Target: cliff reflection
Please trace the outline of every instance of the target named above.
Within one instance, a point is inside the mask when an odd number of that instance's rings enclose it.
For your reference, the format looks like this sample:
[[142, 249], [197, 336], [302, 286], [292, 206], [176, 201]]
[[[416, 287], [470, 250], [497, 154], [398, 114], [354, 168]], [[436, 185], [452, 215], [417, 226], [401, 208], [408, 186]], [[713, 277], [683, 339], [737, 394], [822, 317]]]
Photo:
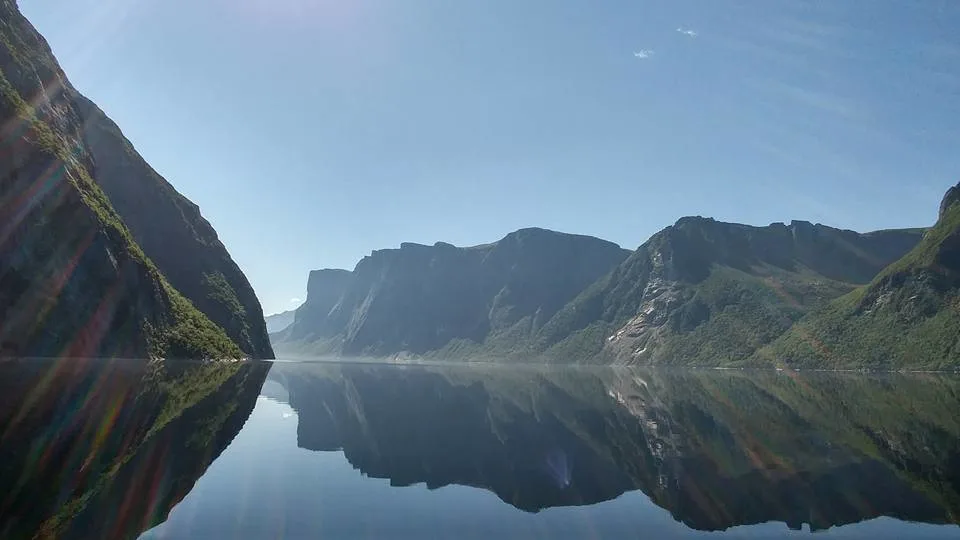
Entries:
[[0, 538], [133, 538], [164, 519], [171, 508], [189, 492], [195, 482], [240, 430], [251, 411], [270, 366], [264, 363], [214, 363], [87, 360], [0, 360]]
[[288, 402], [299, 413], [298, 446], [315, 451], [342, 451], [351, 464], [365, 474], [401, 486], [422, 483], [433, 489], [454, 483], [486, 489], [517, 508], [531, 512], [558, 506], [587, 505], [613, 499], [626, 492], [640, 490], [686, 525], [700, 530], [721, 530], [777, 520], [797, 529], [806, 522], [815, 530], [887, 516], [903, 520], [942, 524], [958, 522], [960, 493], [960, 378], [942, 376], [807, 374], [594, 369], [387, 367], [352, 365], [276, 364], [270, 375], [277, 398]]

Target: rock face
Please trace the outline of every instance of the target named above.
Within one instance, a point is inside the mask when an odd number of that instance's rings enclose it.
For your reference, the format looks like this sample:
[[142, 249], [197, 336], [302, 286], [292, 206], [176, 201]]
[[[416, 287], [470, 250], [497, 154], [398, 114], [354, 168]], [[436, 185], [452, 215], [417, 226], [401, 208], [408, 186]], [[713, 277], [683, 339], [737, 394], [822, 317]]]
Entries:
[[956, 185], [948, 190], [941, 203], [938, 219], [942, 219], [950, 207], [954, 204], [960, 201], [960, 184]]
[[568, 305], [547, 324], [538, 336], [547, 356], [559, 359], [584, 356], [617, 363], [723, 365], [745, 361], [761, 346], [777, 338], [804, 314], [871, 280], [879, 271], [915, 246], [922, 236], [922, 230], [885, 231], [863, 234], [798, 221], [762, 227], [723, 223], [707, 218], [686, 217], [652, 237], [615, 270]]
[[346, 270], [330, 269], [311, 271], [309, 275], [306, 302], [294, 313], [294, 322], [283, 332], [281, 338], [288, 341], [309, 342], [330, 338], [343, 329], [345, 323], [337, 319], [342, 319], [342, 309], [337, 317], [331, 316], [333, 309], [337, 305], [351, 283], [354, 274]]
[[351, 355], [390, 355], [400, 353], [424, 354], [444, 350], [446, 354], [460, 354], [463, 349], [472, 354], [516, 354], [534, 333], [569, 301], [627, 257], [628, 253], [614, 244], [591, 237], [565, 234], [541, 229], [526, 229], [512, 233], [496, 243], [463, 249], [442, 242], [432, 246], [404, 243], [399, 249], [379, 250], [360, 261], [353, 272], [323, 271], [311, 274], [307, 302], [298, 310], [295, 323], [280, 340], [279, 347]]
[[[0, 356], [238, 357], [244, 355], [233, 341], [167, 281], [166, 271], [183, 281], [173, 268], [159, 268], [144, 252], [102, 188], [100, 181], [119, 182], [126, 166], [112, 162], [119, 157], [101, 149], [108, 137], [104, 135], [91, 144], [88, 126], [90, 104], [70, 85], [44, 40], [21, 15], [13, 1], [0, 2], [0, 110], [2, 137], [0, 149], [0, 206], [5, 217], [0, 235]], [[185, 212], [192, 207], [197, 218], [169, 216], [152, 224], [164, 235], [185, 227], [205, 224], [187, 200], [178, 200]], [[180, 237], [164, 237], [171, 250], [182, 248], [198, 259], [226, 256], [220, 244], [207, 246], [212, 255], [193, 245], [180, 245]], [[154, 191], [164, 186], [132, 176], [122, 178], [143, 190], [142, 207], [164, 206]], [[236, 282], [237, 274], [225, 266], [222, 274], [212, 274], [212, 281]], [[205, 305], [213, 317], [221, 318], [214, 301]], [[149, 235], [149, 227], [138, 221], [140, 234]], [[205, 229], [205, 240], [212, 242], [216, 235]], [[124, 159], [135, 161], [131, 148]]]
[[931, 369], [955, 369], [960, 363], [960, 217], [960, 186], [949, 189], [941, 206], [938, 221], [913, 250], [881, 272], [872, 282], [805, 318], [772, 346], [757, 356], [765, 361], [773, 361], [792, 366], [847, 367], [882, 369], [916, 368]]
[[139, 155], [117, 126], [94, 104], [82, 96], [76, 95], [76, 102], [83, 126], [83, 140], [94, 162], [93, 178], [102, 189], [138, 244], [173, 286], [214, 322], [221, 326], [246, 355], [255, 358], [273, 358], [261, 306], [250, 284], [219, 239], [215, 230], [201, 214], [198, 207], [179, 193]]

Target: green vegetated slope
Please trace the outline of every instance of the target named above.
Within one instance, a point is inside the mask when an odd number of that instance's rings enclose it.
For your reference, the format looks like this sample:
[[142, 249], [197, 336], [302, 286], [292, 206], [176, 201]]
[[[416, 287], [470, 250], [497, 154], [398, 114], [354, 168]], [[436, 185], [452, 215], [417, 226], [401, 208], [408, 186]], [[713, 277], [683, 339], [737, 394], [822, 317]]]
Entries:
[[918, 369], [954, 369], [960, 365], [960, 250], [960, 206], [957, 202], [959, 190], [954, 187], [945, 197], [937, 223], [910, 253], [884, 270], [867, 286], [859, 288], [804, 319], [774, 344], [757, 355], [757, 362], [774, 362], [789, 366], [806, 367], [887, 369], [911, 368]]
[[462, 249], [442, 242], [432, 246], [404, 243], [400, 249], [379, 250], [360, 261], [353, 272], [330, 270], [311, 273], [307, 302], [296, 313], [294, 324], [279, 336], [277, 347], [282, 352], [298, 351], [350, 355], [388, 356], [400, 353], [454, 357], [493, 355], [502, 358], [523, 353], [523, 346], [564, 305], [630, 254], [613, 243], [594, 238], [539, 229], [522, 229], [492, 244]]
[[[96, 356], [222, 358], [250, 355], [259, 349], [240, 338], [244, 351], [164, 277], [169, 268], [158, 268], [139, 244], [101, 185], [100, 171], [117, 182], [130, 181], [144, 188], [142, 205], [161, 204], [150, 198], [149, 182], [138, 181], [134, 173], [128, 177], [122, 165], [115, 171], [109, 152], [95, 156], [88, 142], [84, 113], [91, 105], [70, 85], [43, 38], [18, 11], [14, 1], [0, 1], [0, 120], [0, 207], [6, 219], [0, 233], [0, 355], [39, 356]], [[227, 275], [210, 271], [205, 294], [216, 298], [207, 304], [225, 305], [236, 314], [242, 306]], [[159, 229], [171, 224], [169, 220], [154, 223]], [[269, 348], [260, 347], [259, 351], [269, 356]], [[223, 249], [218, 243], [211, 251]]]
[[863, 234], [803, 222], [757, 227], [719, 222], [702, 218], [685, 218], [651, 238], [617, 268], [570, 303], [538, 332], [536, 347], [549, 360], [561, 362], [579, 358], [604, 362], [645, 364], [726, 365], [746, 359], [759, 348], [777, 338], [806, 313], [871, 280], [882, 268], [912, 249], [923, 233], [918, 230], [885, 231]]

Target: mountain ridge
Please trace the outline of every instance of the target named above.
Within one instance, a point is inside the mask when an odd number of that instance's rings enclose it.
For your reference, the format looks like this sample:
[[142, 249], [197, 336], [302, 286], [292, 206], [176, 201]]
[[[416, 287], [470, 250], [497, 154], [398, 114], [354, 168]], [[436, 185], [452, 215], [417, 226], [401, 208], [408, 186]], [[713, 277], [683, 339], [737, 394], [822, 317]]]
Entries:
[[[347, 283], [364, 274], [388, 273], [401, 266], [408, 273], [431, 272], [433, 255], [459, 254], [463, 282], [483, 281], [471, 272], [475, 261], [486, 261], [494, 251], [507, 269], [515, 257], [547, 257], [549, 250], [538, 244], [545, 238], [567, 237], [562, 233], [533, 228], [510, 233], [498, 242], [462, 249], [439, 241], [433, 246], [404, 242], [399, 249], [376, 250], [359, 262], [354, 272], [326, 270], [311, 273], [310, 288], [320, 295], [320, 283], [329, 283], [324, 303], [308, 300], [299, 311], [291, 332], [280, 337], [279, 347], [285, 352], [311, 354], [310, 346], [288, 348], [292, 342], [308, 343], [312, 335], [320, 335], [320, 353], [349, 356], [356, 355], [509, 361], [540, 361], [570, 363], [668, 363], [720, 365], [745, 359], [778, 337], [806, 313], [866, 283], [918, 243], [925, 229], [895, 229], [860, 233], [797, 220], [762, 227], [723, 222], [699, 216], [687, 216], [659, 232], [605, 272], [595, 271], [593, 281], [581, 280], [564, 304], [538, 310], [528, 304], [520, 310], [525, 317], [511, 317], [511, 304], [495, 296], [457, 316], [468, 319], [484, 312], [490, 323], [498, 313], [506, 322], [492, 340], [488, 328], [432, 341], [430, 347], [407, 348], [401, 338], [371, 348], [342, 346], [351, 338], [349, 331], [369, 322], [353, 308], [375, 300], [371, 287], [351, 297]], [[430, 303], [437, 292], [423, 284], [418, 285], [420, 293], [401, 314], [383, 315], [377, 326], [391, 333], [416, 316], [417, 302]], [[377, 281], [377, 294], [388, 294], [399, 285], [393, 281]], [[323, 314], [321, 325], [309, 311], [314, 308]], [[354, 340], [375, 339], [354, 333]]]
[[[314, 337], [323, 352], [352, 355], [363, 354], [388, 355], [403, 351], [420, 354], [439, 350], [453, 342], [492, 343], [514, 333], [526, 336], [584, 287], [598, 278], [630, 253], [610, 242], [582, 235], [573, 235], [537, 228], [528, 228], [510, 233], [495, 243], [462, 248], [441, 241], [431, 246], [404, 242], [399, 248], [377, 250], [360, 260], [353, 271], [328, 270], [311, 272], [307, 301], [298, 311], [293, 325], [276, 346], [289, 351], [291, 345]], [[394, 319], [393, 312], [403, 312], [404, 320]]]
[[908, 251], [920, 239], [919, 229], [880, 231], [863, 234], [805, 222], [777, 223], [764, 227], [727, 223], [704, 217], [686, 217], [654, 235], [616, 269], [568, 305], [541, 333], [539, 348], [552, 358], [583, 354], [607, 363], [723, 365], [749, 357], [756, 349], [776, 338], [803, 314], [869, 281], [874, 275]]

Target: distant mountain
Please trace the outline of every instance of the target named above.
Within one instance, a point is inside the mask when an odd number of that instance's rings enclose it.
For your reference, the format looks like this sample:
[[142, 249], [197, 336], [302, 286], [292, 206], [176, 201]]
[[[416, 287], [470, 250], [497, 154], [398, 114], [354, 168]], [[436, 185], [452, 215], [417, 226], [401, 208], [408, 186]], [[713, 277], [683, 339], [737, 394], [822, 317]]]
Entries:
[[0, 207], [5, 218], [0, 235], [0, 356], [100, 356], [218, 358], [248, 356], [272, 358], [260, 307], [249, 285], [198, 210], [145, 164], [116, 126], [71, 86], [45, 41], [9, 0], [0, 3], [0, 119], [4, 143], [0, 158]]
[[541, 229], [522, 229], [492, 244], [466, 248], [440, 243], [430, 246], [406, 243], [399, 248], [377, 251], [360, 261], [353, 272], [330, 270], [311, 273], [307, 301], [297, 312], [294, 324], [275, 341], [279, 351], [297, 353], [386, 356], [401, 353], [421, 354], [510, 356], [522, 353], [522, 347], [565, 304], [627, 257], [629, 252], [612, 243], [587, 236], [570, 235]]
[[944, 198], [937, 223], [914, 249], [880, 273], [869, 285], [859, 288], [804, 319], [773, 345], [758, 355], [758, 361], [808, 367], [895, 369], [904, 367], [937, 369], [956, 368], [960, 363], [960, 185], [949, 190]]
[[311, 273], [307, 303], [297, 312], [294, 324], [277, 338], [279, 348], [291, 353], [386, 356], [407, 354], [449, 360], [458, 358], [583, 363], [726, 365], [746, 362], [756, 351], [779, 337], [804, 315], [870, 281], [877, 273], [915, 247], [923, 235], [923, 230], [893, 230], [863, 234], [800, 221], [758, 228], [689, 216], [655, 235], [631, 254], [604, 241], [534, 229], [519, 231], [494, 244], [472, 248], [405, 244], [398, 250], [379, 251], [361, 261], [354, 272], [324, 271]]
[[571, 302], [539, 331], [537, 347], [546, 357], [562, 361], [567, 358], [591, 358], [597, 361], [633, 364], [728, 365], [746, 360], [759, 348], [777, 338], [805, 314], [871, 280], [880, 271], [919, 243], [923, 230], [896, 230], [862, 234], [799, 221], [760, 228], [689, 216], [653, 236], [617, 268]]
[[296, 310], [287, 311], [271, 315], [265, 317], [266, 329], [269, 334], [273, 334], [284, 330], [291, 325], [294, 321]]

